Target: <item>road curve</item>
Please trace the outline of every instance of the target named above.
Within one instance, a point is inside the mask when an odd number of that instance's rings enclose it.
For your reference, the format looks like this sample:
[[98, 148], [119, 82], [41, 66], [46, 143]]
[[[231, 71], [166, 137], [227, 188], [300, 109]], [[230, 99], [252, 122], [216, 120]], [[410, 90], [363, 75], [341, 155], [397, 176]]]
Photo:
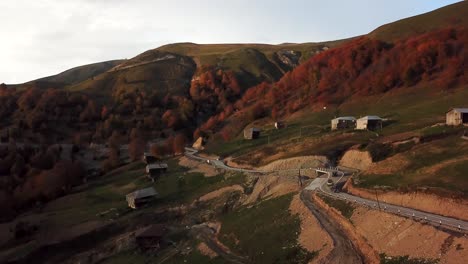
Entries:
[[[334, 198], [352, 202], [369, 207], [369, 208], [383, 211], [416, 220], [436, 226], [442, 226], [459, 232], [466, 233], [468, 232], [468, 221], [453, 218], [439, 215], [401, 206], [396, 205], [374, 200], [363, 198], [342, 192], [335, 193], [326, 186], [326, 182], [327, 178], [316, 178], [310, 185], [305, 188], [305, 190], [312, 191], [318, 191]], [[233, 171], [262, 174], [274, 172], [280, 172], [280, 170], [267, 172], [265, 171], [237, 168], [231, 167], [227, 165], [222, 161], [215, 159], [209, 159], [201, 157], [197, 155], [197, 150], [190, 148], [186, 148], [185, 156], [189, 158], [205, 162], [209, 161], [211, 165], [217, 168]], [[341, 174], [341, 178], [334, 184], [337, 184], [344, 177]]]

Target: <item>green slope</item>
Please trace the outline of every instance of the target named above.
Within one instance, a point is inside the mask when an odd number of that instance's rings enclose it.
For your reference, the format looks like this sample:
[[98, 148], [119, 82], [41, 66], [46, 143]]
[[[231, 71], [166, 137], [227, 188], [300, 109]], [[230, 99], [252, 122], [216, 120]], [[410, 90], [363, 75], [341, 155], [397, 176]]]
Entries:
[[461, 2], [446, 6], [427, 13], [407, 18], [381, 26], [370, 33], [369, 36], [373, 38], [389, 42], [428, 32], [434, 30], [451, 26], [456, 27], [460, 26], [464, 27], [468, 26], [468, 1], [461, 1]]

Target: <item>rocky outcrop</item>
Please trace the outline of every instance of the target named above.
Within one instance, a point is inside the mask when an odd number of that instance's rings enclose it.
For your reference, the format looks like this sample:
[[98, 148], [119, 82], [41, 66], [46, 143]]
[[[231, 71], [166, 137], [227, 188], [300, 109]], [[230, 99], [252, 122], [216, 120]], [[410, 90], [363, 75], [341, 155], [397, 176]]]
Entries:
[[278, 64], [283, 71], [289, 71], [293, 69], [299, 65], [299, 63], [301, 56], [301, 52], [292, 50], [281, 50], [279, 51], [274, 53], [273, 57], [274, 61]]

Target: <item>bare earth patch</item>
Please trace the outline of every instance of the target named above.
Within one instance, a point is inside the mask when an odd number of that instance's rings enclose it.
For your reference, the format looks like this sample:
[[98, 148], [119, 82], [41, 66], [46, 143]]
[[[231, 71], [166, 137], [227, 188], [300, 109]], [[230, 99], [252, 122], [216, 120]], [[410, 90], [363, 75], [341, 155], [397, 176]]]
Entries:
[[230, 186], [224, 187], [212, 192], [206, 194], [200, 197], [198, 200], [203, 202], [211, 200], [217, 198], [222, 195], [228, 192], [232, 192], [237, 191], [243, 192], [243, 187], [239, 185], [234, 185]]
[[339, 163], [339, 165], [353, 168], [358, 169], [363, 171], [368, 169], [373, 163], [372, 158], [369, 152], [365, 151], [361, 151], [356, 149], [351, 149], [346, 152], [341, 159]]
[[300, 187], [297, 181], [289, 178], [282, 178], [275, 176], [261, 176], [258, 180], [254, 187], [252, 192], [247, 198], [243, 204], [249, 204], [254, 203], [261, 199], [268, 199], [281, 196], [292, 192], [296, 192], [300, 190]]
[[187, 158], [188, 157], [181, 157], [179, 160], [179, 165], [185, 167], [191, 168], [190, 172], [196, 172], [201, 173], [205, 175], [205, 177], [210, 177], [215, 176], [219, 174], [213, 166], [197, 161], [192, 160]]
[[403, 155], [402, 154], [398, 154], [379, 162], [371, 164], [366, 171], [366, 174], [391, 174], [396, 173], [407, 167], [410, 163], [408, 159]]
[[197, 247], [201, 254], [207, 256], [211, 258], [214, 258], [218, 256], [218, 254], [211, 249], [205, 244], [207, 243], [201, 242]]
[[329, 235], [322, 229], [319, 223], [309, 210], [303, 203], [300, 199], [299, 194], [294, 196], [289, 208], [291, 214], [298, 215], [300, 219], [300, 223], [301, 231], [299, 235], [298, 240], [299, 244], [309, 252], [319, 251], [319, 255], [310, 262], [312, 263], [318, 263], [325, 257], [329, 254], [333, 247], [333, 242]]
[[440, 263], [464, 263], [468, 257], [468, 239], [462, 236], [456, 237], [448, 233], [438, 230], [432, 226], [426, 225], [404, 218], [395, 215], [368, 209], [359, 206], [354, 212], [351, 219], [357, 230], [378, 252], [383, 252], [390, 256], [397, 256], [408, 255], [412, 257], [440, 259]]
[[314, 167], [323, 166], [323, 164], [328, 162], [327, 157], [323, 156], [300, 156], [298, 157], [289, 158], [285, 159], [277, 160], [259, 168], [261, 170], [266, 171], [283, 170]]

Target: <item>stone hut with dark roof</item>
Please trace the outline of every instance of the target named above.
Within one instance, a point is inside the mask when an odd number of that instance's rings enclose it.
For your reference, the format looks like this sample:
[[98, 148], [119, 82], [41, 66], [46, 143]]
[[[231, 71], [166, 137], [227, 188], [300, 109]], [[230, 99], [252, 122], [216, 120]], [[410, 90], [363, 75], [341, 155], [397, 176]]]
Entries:
[[347, 116], [343, 117], [338, 117], [331, 120], [331, 130], [346, 129], [351, 128], [355, 128], [356, 126], [356, 118], [351, 116]]
[[258, 139], [260, 136], [260, 131], [262, 131], [258, 128], [253, 127], [255, 128], [250, 128], [244, 129], [244, 138], [247, 139], [251, 140], [254, 139]]
[[135, 238], [137, 244], [140, 249], [148, 250], [149, 249], [157, 250], [161, 248], [161, 245], [164, 237], [167, 233], [167, 229], [165, 225], [160, 224], [156, 224], [136, 233]]
[[364, 116], [366, 117], [359, 118], [356, 122], [356, 129], [361, 130], [375, 130], [382, 129], [383, 122], [382, 118], [381, 118], [377, 116]]
[[464, 125], [468, 125], [468, 108], [452, 108], [451, 110], [446, 113], [446, 124], [449, 125], [453, 126]]
[[136, 209], [146, 204], [155, 199], [155, 198], [158, 194], [154, 188], [152, 187], [148, 187], [150, 188], [146, 188], [135, 191], [126, 195], [126, 199], [128, 203], [128, 206], [134, 209]]
[[165, 163], [155, 163], [151, 164], [148, 164], [146, 167], [146, 173], [149, 178], [154, 181], [156, 179], [162, 174], [166, 172], [168, 168], [168, 165]]

